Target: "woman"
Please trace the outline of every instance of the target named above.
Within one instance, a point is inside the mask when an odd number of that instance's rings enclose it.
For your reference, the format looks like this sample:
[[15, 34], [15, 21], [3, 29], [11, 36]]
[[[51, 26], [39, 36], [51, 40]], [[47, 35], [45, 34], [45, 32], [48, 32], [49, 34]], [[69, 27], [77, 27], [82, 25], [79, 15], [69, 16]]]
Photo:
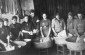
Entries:
[[25, 14], [24, 18], [24, 22], [22, 24], [22, 29], [21, 30], [23, 34], [23, 38], [26, 39], [32, 39], [33, 38], [32, 34], [33, 36], [33, 31], [32, 33], [33, 29], [32, 24], [29, 19], [27, 14], [26, 16]]
[[35, 42], [34, 42], [36, 47], [42, 49], [48, 48], [52, 46], [52, 42], [50, 38], [51, 36], [50, 37], [51, 31], [51, 22], [48, 18], [47, 20], [47, 16], [44, 12], [42, 15], [43, 18], [40, 23], [40, 28], [41, 36], [36, 38]]
[[18, 20], [17, 16], [13, 16], [12, 19], [12, 24], [10, 26], [10, 30], [13, 35], [14, 36], [10, 39], [13, 41], [17, 39], [20, 31], [21, 31], [21, 24], [16, 21]]
[[52, 29], [55, 36], [59, 35], [57, 34], [64, 30], [66, 29], [65, 23], [63, 19], [60, 19], [60, 17], [58, 13], [57, 13], [55, 17], [55, 18], [52, 19]]
[[10, 32], [11, 31], [7, 30], [7, 28], [5, 28], [3, 24], [4, 24], [4, 22], [1, 18], [0, 21], [0, 50], [5, 51], [8, 44], [8, 38], [10, 38]]
[[71, 12], [68, 13], [67, 25], [67, 32], [73, 35], [75, 34], [74, 29], [74, 20]]
[[47, 20], [47, 15], [44, 13], [42, 14], [43, 20], [41, 20], [40, 25], [41, 36], [44, 37], [49, 37], [50, 36], [51, 28], [51, 22], [48, 18]]

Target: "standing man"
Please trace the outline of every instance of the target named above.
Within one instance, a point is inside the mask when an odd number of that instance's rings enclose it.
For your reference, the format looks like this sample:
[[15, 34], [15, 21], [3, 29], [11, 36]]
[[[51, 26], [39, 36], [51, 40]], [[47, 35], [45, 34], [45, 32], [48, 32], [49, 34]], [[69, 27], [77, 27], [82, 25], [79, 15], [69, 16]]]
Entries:
[[59, 35], [57, 34], [66, 29], [66, 27], [65, 23], [63, 19], [60, 19], [60, 18], [59, 14], [56, 14], [55, 18], [52, 19], [52, 29], [55, 36]]
[[81, 37], [84, 38], [85, 36], [85, 20], [82, 15], [83, 14], [79, 13], [77, 14], [78, 18], [76, 20], [75, 18], [74, 24], [75, 34], [77, 37]]
[[33, 33], [37, 33], [38, 35], [39, 32], [39, 28], [40, 30], [39, 25], [39, 21], [40, 21], [37, 16], [35, 16], [34, 10], [31, 10], [29, 18], [30, 20], [33, 24]]

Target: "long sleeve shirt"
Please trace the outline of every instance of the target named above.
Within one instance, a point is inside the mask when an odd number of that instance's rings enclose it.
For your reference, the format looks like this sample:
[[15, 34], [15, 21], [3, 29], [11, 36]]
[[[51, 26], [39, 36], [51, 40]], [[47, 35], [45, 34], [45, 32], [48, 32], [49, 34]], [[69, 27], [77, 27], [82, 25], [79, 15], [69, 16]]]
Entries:
[[74, 23], [74, 27], [76, 35], [83, 35], [85, 32], [85, 19], [81, 19], [80, 21], [80, 19], [76, 19]]
[[53, 27], [56, 32], [60, 32], [60, 31], [64, 30], [65, 26], [65, 24], [64, 20], [57, 20], [55, 17], [52, 21], [52, 29]]

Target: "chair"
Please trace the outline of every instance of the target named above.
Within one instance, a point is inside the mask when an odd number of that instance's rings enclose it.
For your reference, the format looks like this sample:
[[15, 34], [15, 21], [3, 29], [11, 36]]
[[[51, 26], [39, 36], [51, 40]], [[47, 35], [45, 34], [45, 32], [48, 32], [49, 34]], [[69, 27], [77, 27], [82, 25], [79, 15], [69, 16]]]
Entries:
[[41, 53], [46, 53], [46, 55], [50, 55], [47, 53], [49, 53], [49, 49], [48, 48], [46, 49], [39, 49], [39, 55], [41, 55]]
[[62, 53], [64, 55], [67, 53], [65, 52], [66, 46], [66, 40], [65, 42], [66, 37], [55, 37], [54, 39], [55, 43], [57, 46], [57, 55], [61, 55], [59, 54]]

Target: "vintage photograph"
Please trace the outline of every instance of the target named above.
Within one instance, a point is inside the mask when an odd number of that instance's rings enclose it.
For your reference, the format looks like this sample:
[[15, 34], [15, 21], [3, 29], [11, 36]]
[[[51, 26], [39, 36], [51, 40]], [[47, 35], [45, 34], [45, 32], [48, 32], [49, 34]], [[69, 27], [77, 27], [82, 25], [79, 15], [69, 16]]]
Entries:
[[0, 55], [85, 55], [85, 0], [0, 0]]

